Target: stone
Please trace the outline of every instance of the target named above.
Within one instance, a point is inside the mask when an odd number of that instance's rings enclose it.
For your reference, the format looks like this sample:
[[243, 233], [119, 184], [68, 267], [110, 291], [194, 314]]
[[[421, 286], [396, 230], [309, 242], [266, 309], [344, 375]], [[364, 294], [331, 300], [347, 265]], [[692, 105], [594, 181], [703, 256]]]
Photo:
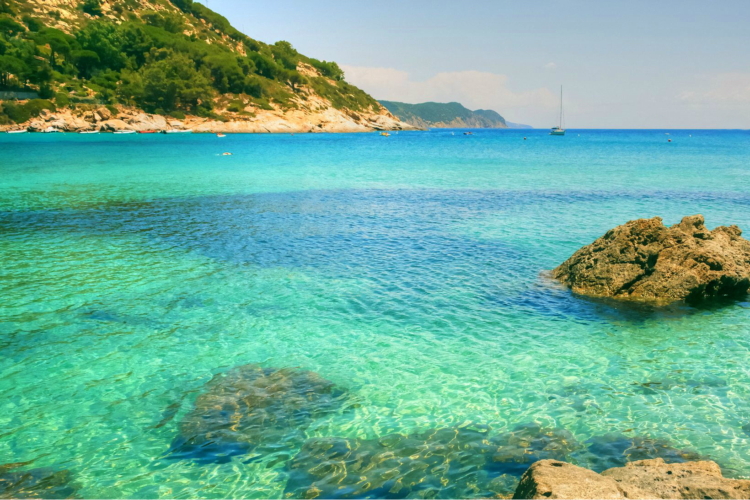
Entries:
[[591, 244], [582, 248], [552, 272], [554, 277], [580, 295], [666, 304], [681, 301], [694, 305], [713, 300], [745, 298], [750, 288], [750, 242], [741, 237], [742, 231], [737, 226], [719, 227], [710, 232], [705, 226], [703, 215], [686, 217], [678, 224], [668, 227], [664, 226], [661, 218], [635, 220], [613, 229]]
[[599, 474], [587, 469], [562, 462], [550, 460], [536, 462], [523, 476], [513, 497], [519, 499], [592, 499], [596, 498], [611, 499], [623, 498], [634, 499], [739, 499], [750, 498], [750, 481], [724, 478], [719, 467], [715, 462], [703, 461], [669, 464], [660, 458], [627, 463], [624, 467], [609, 469]]
[[314, 419], [323, 417], [339, 410], [347, 399], [347, 392], [313, 372], [303, 370], [264, 368], [254, 364], [237, 367], [214, 377], [206, 384], [205, 391], [196, 399], [193, 410], [183, 418], [179, 426], [179, 435], [173, 442], [168, 457], [174, 459], [189, 459], [202, 463], [224, 463], [230, 461], [231, 457], [265, 449], [276, 450], [298, 446], [303, 440], [302, 432]]
[[77, 490], [77, 485], [73, 483], [71, 473], [66, 470], [57, 471], [49, 468], [41, 468], [26, 470], [15, 470], [23, 464], [0, 465], [0, 499], [9, 498], [32, 498], [59, 499], [74, 498]]
[[661, 458], [628, 463], [625, 467], [606, 470], [601, 475], [615, 480], [625, 497], [629, 498], [694, 499], [750, 499], [750, 481], [724, 478], [719, 465], [711, 461], [702, 461], [672, 464], [668, 464]]
[[612, 478], [602, 476], [590, 470], [564, 462], [553, 460], [543, 460], [533, 464], [523, 475], [512, 498], [519, 499], [619, 499], [625, 498], [616, 481]]
[[504, 434], [491, 436], [489, 430], [481, 428], [446, 428], [422, 430], [408, 435], [395, 434], [376, 439], [319, 438], [308, 440], [288, 466], [289, 477], [285, 491], [284, 498], [444, 498], [491, 497], [511, 495], [520, 477], [533, 462], [543, 458], [562, 457], [579, 446], [571, 434], [561, 429], [545, 428], [535, 424], [526, 424]]
[[119, 119], [110, 119], [105, 121], [100, 122], [99, 125], [100, 130], [105, 131], [131, 130], [135, 129], [130, 125], [124, 121]]

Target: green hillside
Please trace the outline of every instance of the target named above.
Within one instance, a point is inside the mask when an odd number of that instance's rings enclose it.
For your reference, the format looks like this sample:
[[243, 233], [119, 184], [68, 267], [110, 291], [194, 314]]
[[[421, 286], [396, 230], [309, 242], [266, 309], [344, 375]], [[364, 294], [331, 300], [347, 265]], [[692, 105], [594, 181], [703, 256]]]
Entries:
[[401, 120], [418, 127], [437, 128], [446, 127], [465, 128], [508, 128], [505, 119], [495, 111], [489, 110], [479, 110], [473, 111], [456, 102], [444, 103], [429, 102], [417, 104], [411, 104], [389, 101], [380, 101], [380, 103]]
[[345, 81], [343, 72], [336, 63], [318, 60], [298, 53], [289, 42], [281, 41], [271, 45], [254, 40], [234, 29], [224, 17], [191, 0], [0, 0], [0, 91], [29, 91], [37, 93], [40, 99], [22, 105], [5, 101], [0, 112], [0, 123], [21, 122], [43, 109], [87, 103], [132, 105], [149, 112], [179, 116], [185, 113], [228, 120], [234, 114], [243, 114], [247, 104], [261, 109], [319, 108], [329, 106], [352, 112], [379, 112], [383, 109], [373, 98]]

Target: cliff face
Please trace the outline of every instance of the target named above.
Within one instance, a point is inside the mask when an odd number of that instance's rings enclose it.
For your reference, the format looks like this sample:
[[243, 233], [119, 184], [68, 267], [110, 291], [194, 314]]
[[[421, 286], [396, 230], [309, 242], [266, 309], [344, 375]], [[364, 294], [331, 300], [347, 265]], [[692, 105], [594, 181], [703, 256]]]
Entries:
[[401, 120], [416, 127], [425, 128], [508, 128], [506, 121], [500, 114], [491, 110], [480, 110], [472, 111], [457, 102], [445, 103], [430, 102], [418, 104], [412, 104], [390, 101], [380, 101], [388, 110]]
[[[4, 58], [0, 73], [0, 90], [37, 94], [40, 99], [32, 103], [0, 101], [0, 129], [34, 128], [40, 123], [59, 122], [63, 129], [97, 129], [103, 120], [84, 119], [106, 106], [125, 115], [127, 124], [138, 126], [140, 114], [163, 118], [164, 123], [177, 120], [213, 131], [354, 131], [411, 129], [365, 92], [349, 84], [337, 64], [304, 56], [283, 40], [269, 46], [237, 31], [224, 17], [191, 0], [0, 0], [0, 54]], [[54, 116], [39, 116], [44, 109], [53, 111]]]

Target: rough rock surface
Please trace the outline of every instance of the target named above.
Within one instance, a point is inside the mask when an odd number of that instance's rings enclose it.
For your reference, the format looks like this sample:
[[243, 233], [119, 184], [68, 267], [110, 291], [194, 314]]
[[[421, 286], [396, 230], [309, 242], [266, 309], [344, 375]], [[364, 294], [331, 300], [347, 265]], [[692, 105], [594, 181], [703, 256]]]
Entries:
[[313, 372], [303, 370], [263, 368], [257, 365], [244, 365], [218, 375], [206, 384], [205, 391], [196, 399], [193, 410], [179, 423], [180, 434], [173, 442], [169, 457], [177, 459], [189, 459], [202, 463], [227, 463], [232, 456], [241, 455], [264, 446], [269, 446], [276, 450], [297, 445], [302, 440], [301, 431], [315, 419], [328, 415], [342, 407], [348, 396], [346, 392]]
[[513, 498], [541, 499], [545, 498], [562, 499], [570, 498], [585, 499], [601, 498], [606, 499], [626, 498], [631, 499], [737, 499], [750, 498], [750, 481], [724, 478], [718, 465], [709, 461], [690, 462], [677, 464], [666, 464], [663, 459], [653, 459], [628, 463], [625, 467], [606, 470], [600, 475], [586, 469], [555, 460], [546, 460], [535, 463], [523, 476]]
[[695, 215], [683, 219], [680, 223], [670, 227], [663, 225], [661, 218], [635, 220], [613, 229], [591, 244], [580, 249], [569, 259], [553, 271], [553, 276], [575, 292], [583, 295], [659, 303], [664, 304], [679, 301], [695, 304], [713, 299], [744, 297], [750, 288], [750, 242], [741, 237], [742, 232], [737, 226], [719, 227], [710, 232], [705, 226], [703, 216]]
[[61, 109], [53, 113], [45, 110], [40, 116], [18, 125], [0, 125], [0, 131], [24, 129], [34, 132], [42, 132], [50, 126], [66, 132], [74, 132], [88, 130], [98, 130], [106, 132], [118, 130], [131, 130], [142, 131], [151, 130], [188, 129], [195, 132], [210, 133], [298, 133], [343, 132], [370, 132], [378, 130], [415, 130], [416, 128], [398, 120], [385, 110], [381, 114], [369, 113], [353, 113], [331, 107], [322, 101], [316, 109], [268, 110], [248, 107], [252, 114], [248, 116], [237, 116], [227, 121], [219, 121], [190, 115], [177, 126], [171, 125], [174, 121], [160, 115], [148, 114], [140, 110], [121, 106], [116, 117], [104, 106], [91, 111], [79, 112], [68, 109]]

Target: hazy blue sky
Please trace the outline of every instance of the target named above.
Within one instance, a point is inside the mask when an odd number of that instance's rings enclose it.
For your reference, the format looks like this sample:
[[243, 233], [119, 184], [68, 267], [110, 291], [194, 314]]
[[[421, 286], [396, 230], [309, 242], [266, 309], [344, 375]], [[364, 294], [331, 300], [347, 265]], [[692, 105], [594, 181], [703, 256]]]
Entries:
[[549, 0], [401, 1], [277, 0], [262, 2], [242, 0], [202, 0], [250, 36], [268, 43], [287, 39], [304, 55], [337, 62], [347, 71], [347, 80], [365, 89], [376, 98], [411, 102], [456, 100], [471, 108], [493, 108], [509, 120], [544, 127], [555, 125], [559, 86], [564, 84], [566, 119], [569, 128], [599, 127], [616, 128], [750, 128], [750, 0], [639, 0], [619, 1]]

